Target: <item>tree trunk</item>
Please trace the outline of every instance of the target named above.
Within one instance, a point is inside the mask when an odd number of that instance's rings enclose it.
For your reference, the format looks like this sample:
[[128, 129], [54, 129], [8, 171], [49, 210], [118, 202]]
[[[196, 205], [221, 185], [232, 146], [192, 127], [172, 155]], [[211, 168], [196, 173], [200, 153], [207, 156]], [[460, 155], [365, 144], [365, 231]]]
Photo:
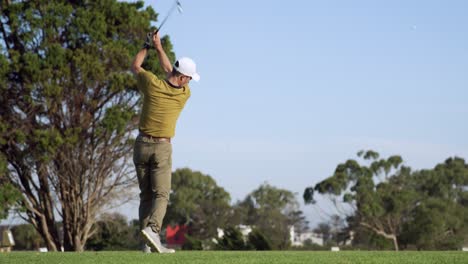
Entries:
[[30, 170], [23, 160], [20, 165], [16, 166], [19, 179], [22, 185], [16, 184], [18, 190], [22, 190], [24, 199], [22, 203], [26, 210], [28, 218], [23, 218], [35, 228], [45, 243], [49, 251], [56, 251], [60, 249], [61, 245], [59, 237], [59, 232], [53, 212], [53, 201], [48, 188], [48, 187], [42, 186], [48, 182], [43, 178], [46, 178], [41, 169], [38, 169], [38, 180], [39, 186], [33, 184], [34, 180]]
[[399, 251], [399, 247], [398, 243], [397, 238], [395, 235], [393, 238], [393, 242], [395, 251]]
[[80, 237], [79, 235], [75, 235], [74, 238], [74, 251], [76, 252], [80, 252], [84, 251], [84, 246], [81, 242]]
[[395, 251], [399, 251], [399, 248], [397, 239], [397, 235], [393, 233], [386, 233], [385, 230], [382, 230], [364, 222], [360, 222], [361, 225], [370, 229], [377, 234], [383, 236], [384, 238], [391, 239], [393, 242]]

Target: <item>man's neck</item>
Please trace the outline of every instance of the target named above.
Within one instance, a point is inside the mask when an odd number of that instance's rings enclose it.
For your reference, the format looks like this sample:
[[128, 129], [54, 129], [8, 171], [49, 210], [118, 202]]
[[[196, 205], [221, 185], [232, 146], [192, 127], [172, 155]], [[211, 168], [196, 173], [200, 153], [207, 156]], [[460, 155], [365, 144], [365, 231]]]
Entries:
[[171, 85], [175, 87], [179, 87], [178, 88], [182, 87], [179, 82], [177, 77], [175, 76], [171, 76], [166, 79], [166, 81]]

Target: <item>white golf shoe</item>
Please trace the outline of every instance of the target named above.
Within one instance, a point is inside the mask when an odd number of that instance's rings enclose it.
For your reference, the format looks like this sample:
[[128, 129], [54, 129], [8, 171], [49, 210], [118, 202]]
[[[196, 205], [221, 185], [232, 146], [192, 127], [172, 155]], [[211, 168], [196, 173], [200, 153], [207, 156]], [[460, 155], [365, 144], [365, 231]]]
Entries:
[[141, 231], [141, 232], [144, 238], [147, 242], [147, 245], [157, 252], [160, 253], [175, 253], [175, 250], [164, 247], [161, 243], [159, 234], [155, 233], [149, 226], [145, 228]]

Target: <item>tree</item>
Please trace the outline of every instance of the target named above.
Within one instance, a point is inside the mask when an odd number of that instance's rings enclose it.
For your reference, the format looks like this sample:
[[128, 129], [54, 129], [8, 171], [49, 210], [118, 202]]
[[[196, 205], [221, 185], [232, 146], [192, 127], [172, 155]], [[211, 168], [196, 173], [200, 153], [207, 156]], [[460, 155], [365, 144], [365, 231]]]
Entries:
[[332, 238], [332, 229], [329, 223], [323, 222], [321, 223], [319, 223], [315, 229], [313, 231], [316, 233], [321, 235], [323, 240], [324, 245], [325, 244], [329, 243]]
[[290, 226], [294, 226], [294, 228], [297, 232], [301, 233], [309, 231], [309, 223], [304, 215], [302, 210], [294, 210], [287, 212], [288, 223]]
[[218, 186], [215, 180], [210, 176], [197, 171], [193, 171], [188, 168], [181, 168], [172, 173], [172, 191], [165, 219], [166, 223], [181, 224], [186, 224], [190, 226], [190, 235], [195, 238], [200, 239], [207, 239], [216, 237], [218, 228], [224, 227], [229, 217], [231, 209], [229, 204], [230, 200], [230, 195], [223, 188]]
[[232, 227], [231, 226], [224, 229], [224, 236], [219, 240], [218, 241], [217, 245], [217, 249], [222, 250], [244, 250], [249, 249], [248, 246], [245, 242], [242, 234], [238, 228]]
[[417, 206], [418, 198], [417, 194], [412, 186], [411, 175], [411, 169], [401, 165], [403, 161], [400, 156], [392, 156], [387, 159], [379, 159], [379, 154], [373, 151], [360, 151], [357, 155], [365, 160], [371, 161], [369, 165], [360, 165], [356, 160], [349, 160], [337, 166], [333, 175], [323, 181], [316, 184], [314, 188], [310, 187], [306, 188], [304, 194], [304, 199], [306, 203], [314, 203], [313, 197], [314, 191], [324, 194], [343, 197], [343, 201], [353, 207], [355, 215], [354, 218], [360, 225], [385, 238], [393, 241], [395, 251], [399, 249], [398, 242], [398, 237], [402, 232], [404, 221], [409, 218], [412, 210]]
[[451, 250], [458, 249], [463, 245], [464, 241], [468, 236], [468, 203], [468, 166], [463, 159], [455, 157], [447, 159], [444, 163], [437, 164], [434, 168], [415, 172], [414, 177], [416, 182], [415, 187], [422, 196], [418, 207], [412, 212], [410, 220], [404, 227], [404, 235], [401, 240], [408, 244], [413, 244], [419, 249], [442, 249]]
[[280, 189], [265, 183], [248, 195], [245, 200], [235, 205], [234, 208], [238, 215], [235, 219], [240, 222], [234, 224], [244, 224], [253, 226], [266, 236], [270, 243], [272, 249], [285, 249], [289, 247], [290, 243], [290, 225], [298, 226], [302, 228], [307, 225], [301, 211], [298, 210], [299, 205], [293, 193], [284, 189]]
[[[347, 217], [347, 225], [345, 229], [348, 234], [353, 234], [352, 239], [352, 243], [353, 247], [357, 249], [374, 250], [394, 250], [393, 240], [390, 240], [376, 233], [372, 230], [360, 224], [360, 219], [357, 215], [358, 214]], [[401, 235], [398, 239], [399, 243], [399, 248], [401, 243]], [[402, 230], [402, 234], [406, 233]]]
[[340, 245], [339, 244], [343, 239], [342, 235], [346, 232], [345, 229], [345, 220], [341, 217], [340, 216], [335, 214], [331, 216], [331, 221], [330, 223], [331, 227], [331, 231], [333, 239], [336, 245]]
[[323, 240], [324, 245], [328, 244], [329, 245], [340, 245], [340, 243], [345, 244], [346, 240], [350, 238], [349, 231], [345, 226], [345, 219], [336, 214], [331, 216], [329, 222], [320, 222], [314, 230], [314, 232], [321, 235]]
[[271, 250], [272, 248], [271, 243], [265, 235], [259, 230], [254, 228], [248, 235], [248, 243], [253, 249], [262, 251], [265, 250]]
[[108, 214], [107, 213], [100, 216], [100, 220], [96, 221], [96, 232], [89, 239], [85, 248], [97, 251], [106, 250], [119, 250], [138, 249], [138, 239], [133, 235], [134, 233], [132, 227], [128, 225], [127, 218], [123, 215], [119, 213]]
[[[93, 231], [92, 227], [98, 212], [123, 196], [135, 182], [133, 167], [129, 161], [133, 141], [131, 132], [136, 129], [136, 120], [140, 102], [136, 87], [136, 82], [129, 72], [132, 57], [136, 54], [146, 33], [150, 31], [150, 22], [156, 21], [157, 15], [150, 6], [143, 10], [143, 2], [126, 3], [113, 0], [103, 1], [3, 1], [0, 6], [0, 105], [0, 149], [7, 162], [6, 178], [11, 185], [23, 195], [21, 205], [25, 207], [26, 213], [23, 217], [35, 227], [44, 239], [49, 250], [56, 251], [63, 245], [66, 250], [82, 251]], [[162, 76], [162, 69], [158, 68], [156, 59], [150, 59], [144, 67]], [[175, 59], [169, 40], [166, 36], [162, 41], [170, 59]], [[58, 222], [63, 222], [63, 243], [60, 238]], [[152, 50], [149, 57], [157, 58]]]

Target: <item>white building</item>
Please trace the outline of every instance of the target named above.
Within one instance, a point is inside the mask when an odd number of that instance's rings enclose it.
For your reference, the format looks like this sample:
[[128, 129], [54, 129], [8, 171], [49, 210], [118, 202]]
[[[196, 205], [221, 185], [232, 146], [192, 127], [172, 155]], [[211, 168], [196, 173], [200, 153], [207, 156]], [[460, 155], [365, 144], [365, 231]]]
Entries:
[[309, 240], [314, 244], [316, 244], [322, 246], [324, 245], [323, 237], [319, 234], [310, 231], [301, 233], [295, 232], [295, 230], [294, 226], [290, 226], [290, 235], [291, 245], [294, 246], [303, 246], [305, 242], [305, 241]]

